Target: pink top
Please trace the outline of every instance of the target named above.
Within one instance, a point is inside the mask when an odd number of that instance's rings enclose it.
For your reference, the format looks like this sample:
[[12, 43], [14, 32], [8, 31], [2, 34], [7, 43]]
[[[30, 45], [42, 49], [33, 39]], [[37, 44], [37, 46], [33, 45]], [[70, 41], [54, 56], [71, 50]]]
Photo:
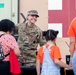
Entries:
[[[0, 40], [2, 47], [4, 55], [8, 54], [10, 52], [10, 48], [13, 50], [17, 48], [19, 48], [17, 43], [15, 39], [12, 35], [8, 34], [4, 34], [6, 35], [2, 35], [0, 38]], [[9, 54], [6, 58], [5, 56], [5, 59], [2, 61], [9, 61]]]

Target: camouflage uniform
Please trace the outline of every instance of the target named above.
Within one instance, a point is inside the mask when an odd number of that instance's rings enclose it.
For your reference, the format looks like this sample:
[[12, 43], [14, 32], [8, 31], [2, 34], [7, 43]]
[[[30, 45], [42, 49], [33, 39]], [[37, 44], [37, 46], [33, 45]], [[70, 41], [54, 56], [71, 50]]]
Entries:
[[25, 23], [23, 23], [18, 26], [18, 34], [19, 38], [18, 36], [18, 42], [21, 52], [21, 57], [19, 59], [20, 63], [22, 63], [26, 66], [30, 66], [35, 65], [36, 61], [35, 63], [36, 59], [36, 52], [38, 44], [38, 43], [42, 46], [45, 42], [42, 37], [42, 32], [40, 28], [39, 28], [35, 25], [32, 26], [34, 27], [28, 27], [27, 22]]

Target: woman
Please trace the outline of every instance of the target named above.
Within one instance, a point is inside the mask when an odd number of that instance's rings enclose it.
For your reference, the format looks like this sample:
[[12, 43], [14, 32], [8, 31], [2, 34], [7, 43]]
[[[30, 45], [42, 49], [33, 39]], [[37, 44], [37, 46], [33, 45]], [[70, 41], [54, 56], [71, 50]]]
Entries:
[[[15, 25], [12, 21], [7, 19], [4, 19], [0, 21], [0, 35], [2, 35], [0, 38], [0, 43], [2, 47], [2, 50], [4, 54], [5, 55], [9, 53], [10, 53], [10, 49], [12, 49], [17, 56], [20, 56], [20, 51], [17, 43], [15, 39], [12, 35], [15, 30]], [[10, 72], [10, 66], [9, 59], [9, 55], [7, 56], [1, 61], [0, 62], [0, 75], [11, 75]]]

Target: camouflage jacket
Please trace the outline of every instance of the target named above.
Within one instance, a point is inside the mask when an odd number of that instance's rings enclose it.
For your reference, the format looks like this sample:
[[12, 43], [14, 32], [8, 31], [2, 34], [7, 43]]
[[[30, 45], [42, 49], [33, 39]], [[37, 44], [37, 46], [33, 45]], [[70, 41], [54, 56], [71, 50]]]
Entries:
[[27, 50], [28, 49], [35, 49], [36, 50], [37, 49], [37, 45], [40, 44], [42, 46], [45, 42], [45, 40], [43, 40], [42, 32], [40, 28], [35, 25], [32, 26], [34, 27], [28, 27], [27, 23], [23, 23], [19, 25], [18, 26], [18, 43], [20, 48], [23, 49]]

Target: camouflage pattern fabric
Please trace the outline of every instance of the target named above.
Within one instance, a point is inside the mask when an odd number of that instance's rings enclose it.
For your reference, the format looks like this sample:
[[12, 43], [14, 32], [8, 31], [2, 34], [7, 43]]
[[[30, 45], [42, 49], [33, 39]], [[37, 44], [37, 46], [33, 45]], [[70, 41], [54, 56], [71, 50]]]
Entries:
[[43, 41], [42, 32], [40, 28], [39, 28], [35, 25], [32, 26], [34, 27], [29, 27], [28, 28], [27, 23], [23, 23], [19, 25], [18, 28], [18, 34], [19, 38], [18, 36], [18, 42], [21, 52], [21, 57], [19, 59], [20, 63], [23, 63], [28, 66], [29, 64], [29, 66], [34, 65], [35, 65], [36, 56], [36, 52], [38, 44], [42, 45], [41, 46], [45, 43], [44, 39]]
[[21, 50], [21, 56], [19, 57], [19, 61], [22, 66], [23, 63], [23, 66], [35, 66], [36, 62], [36, 52], [35, 51], [37, 50], [28, 50], [24, 51], [26, 50]]

